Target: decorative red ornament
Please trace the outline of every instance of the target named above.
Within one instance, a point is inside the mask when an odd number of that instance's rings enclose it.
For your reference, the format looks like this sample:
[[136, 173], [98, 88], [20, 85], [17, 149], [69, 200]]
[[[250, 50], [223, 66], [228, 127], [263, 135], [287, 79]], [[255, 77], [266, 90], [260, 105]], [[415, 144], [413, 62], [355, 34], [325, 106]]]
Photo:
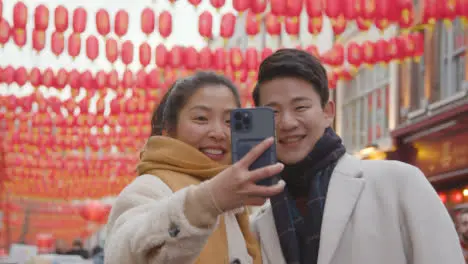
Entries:
[[56, 88], [61, 89], [63, 89], [66, 85], [68, 81], [69, 74], [68, 73], [65, 69], [60, 69], [57, 74], [56, 78], [55, 83]]
[[354, 42], [352, 42], [347, 45], [347, 59], [349, 63], [356, 70], [361, 66], [363, 57], [362, 51], [362, 47], [358, 44]]
[[154, 11], [150, 8], [146, 8], [142, 11], [141, 16], [141, 29], [143, 33], [147, 35], [147, 37], [154, 32], [155, 28], [155, 15]]
[[388, 43], [387, 41], [383, 39], [379, 39], [375, 44], [375, 50], [376, 62], [378, 63], [385, 64], [389, 62], [387, 51], [388, 49]]
[[189, 0], [189, 3], [195, 7], [196, 9], [198, 6], [201, 2], [201, 0]]
[[26, 30], [22, 29], [13, 29], [13, 38], [14, 42], [18, 47], [23, 48], [25, 45], [27, 41], [27, 37]]
[[34, 67], [30, 72], [29, 76], [29, 80], [32, 86], [35, 88], [40, 87], [38, 86], [42, 85], [42, 75], [40, 70], [36, 67]]
[[129, 17], [128, 13], [124, 10], [119, 10], [116, 14], [115, 18], [114, 29], [116, 35], [121, 38], [122, 37], [126, 34], [127, 34], [128, 29]]
[[110, 17], [108, 11], [104, 9], [99, 9], [97, 13], [96, 14], [96, 19], [95, 17], [96, 23], [96, 28], [98, 32], [102, 37], [106, 37], [110, 32]]
[[70, 35], [68, 41], [68, 54], [73, 58], [77, 57], [80, 53], [81, 49], [81, 37], [79, 33], [75, 32]]
[[180, 46], [174, 46], [171, 50], [170, 52], [169, 63], [172, 69], [178, 69], [183, 65], [185, 53], [184, 55], [184, 48]]
[[172, 32], [172, 16], [168, 11], [164, 11], [160, 14], [159, 19], [159, 25], [158, 23], [159, 31], [160, 35], [164, 38], [165, 38], [169, 37]]
[[230, 65], [233, 70], [233, 71], [237, 71], [243, 68], [245, 64], [244, 59], [242, 52], [240, 48], [231, 48], [230, 51]]
[[56, 32], [62, 33], [67, 30], [69, 23], [68, 15], [68, 11], [64, 6], [60, 5], [56, 7], [54, 13], [54, 18], [55, 28]]
[[365, 41], [362, 43], [363, 55], [363, 62], [367, 64], [368, 65], [373, 66], [376, 62], [376, 57], [377, 59], [375, 52], [375, 43], [374, 43], [370, 41]]
[[90, 201], [80, 207], [80, 214], [85, 220], [93, 222], [103, 222], [107, 217], [110, 211], [111, 207], [108, 205], [106, 205], [97, 201]]
[[144, 69], [140, 69], [137, 73], [136, 78], [136, 87], [140, 89], [146, 89], [148, 84], [147, 83], [147, 75]]
[[403, 29], [406, 29], [412, 26], [414, 20], [414, 16], [413, 11], [414, 10], [413, 5], [413, 0], [398, 0], [396, 4], [400, 14], [398, 22], [400, 27]]
[[45, 5], [41, 4], [36, 7], [34, 16], [35, 22], [35, 29], [37, 30], [44, 31], [48, 28], [49, 20], [49, 11], [47, 7]]
[[273, 54], [273, 50], [269, 48], [264, 48], [261, 54], [261, 61], [265, 60], [268, 57]]
[[55, 244], [55, 240], [52, 234], [46, 234], [40, 233], [36, 235], [36, 245], [38, 249], [39, 252], [43, 254], [45, 253], [49, 253], [53, 251]]
[[385, 30], [389, 26], [392, 19], [392, 10], [394, 7], [394, 3], [391, 2], [391, 0], [378, 0], [380, 1], [375, 1], [375, 9], [376, 7], [375, 14], [376, 21], [375, 23], [378, 29], [382, 30], [381, 31]]
[[114, 90], [118, 88], [119, 83], [119, 79], [118, 74], [116, 70], [113, 70], [108, 73], [108, 78], [107, 83], [109, 87], [110, 88]]
[[14, 69], [12, 66], [7, 66], [3, 71], [3, 82], [9, 85], [13, 83], [14, 81], [15, 70]]
[[216, 9], [219, 11], [220, 8], [224, 6], [225, 2], [225, 0], [210, 0], [211, 5]]
[[150, 88], [159, 88], [160, 86], [160, 82], [159, 77], [160, 79], [160, 73], [158, 69], [153, 69], [147, 76], [147, 87]]
[[300, 25], [298, 17], [286, 17], [285, 22], [285, 30], [288, 35], [296, 37], [297, 36], [298, 36], [300, 29]]
[[46, 69], [43, 73], [42, 78], [43, 84], [44, 86], [49, 88], [54, 87], [55, 83], [55, 75], [52, 69], [50, 68], [46, 68]]
[[85, 9], [81, 7], [78, 8], [73, 11], [73, 29], [74, 33], [82, 33], [84, 32], [86, 28], [87, 18], [87, 13]]
[[0, 47], [6, 44], [9, 40], [11, 32], [11, 30], [10, 26], [6, 20], [2, 18], [0, 18]]
[[371, 21], [374, 21], [376, 18], [376, 1], [372, 0], [373, 1], [365, 0], [357, 0], [360, 1], [360, 15], [363, 19]]
[[104, 90], [108, 87], [107, 86], [108, 77], [106, 72], [102, 70], [101, 70], [99, 71], [98, 71], [95, 77], [96, 85], [99, 90]]
[[270, 12], [275, 16], [282, 17], [280, 16], [285, 16], [287, 13], [287, 0], [271, 0], [270, 4], [271, 8], [271, 10]]
[[117, 41], [115, 39], [109, 38], [106, 41], [106, 56], [107, 60], [111, 63], [114, 63], [117, 59], [119, 53]]
[[[71, 88], [75, 90], [80, 89], [81, 87], [81, 74], [76, 70], [72, 70], [69, 74], [68, 82]], [[43, 75], [44, 77], [44, 74]]]
[[27, 20], [28, 18], [28, 10], [26, 5], [21, 1], [19, 1], [14, 5], [13, 12], [13, 27], [16, 29], [26, 29]]
[[89, 70], [87, 70], [82, 73], [81, 74], [81, 83], [83, 87], [84, 88], [89, 91], [94, 91], [96, 87], [95, 79]]
[[360, 31], [368, 31], [372, 25], [372, 22], [368, 20], [366, 20], [359, 16], [360, 17], [357, 17], [355, 21], [356, 21], [357, 26]]
[[133, 43], [129, 39], [122, 44], [121, 57], [122, 62], [127, 66], [132, 63], [133, 59], [134, 47]]
[[163, 44], [159, 44], [156, 48], [155, 52], [155, 56], [156, 56], [155, 60], [157, 67], [163, 69], [168, 66], [169, 58], [169, 53], [167, 49]]
[[259, 59], [258, 51], [254, 48], [247, 48], [245, 55], [246, 65], [246, 69], [247, 67], [249, 77], [253, 78], [256, 73], [257, 69], [258, 71], [259, 61], [258, 57]]
[[302, 0], [295, 0], [293, 1], [286, 1], [286, 15], [290, 17], [299, 17], [303, 9], [304, 3], [304, 1]]
[[227, 57], [226, 50], [223, 48], [217, 48], [214, 53], [213, 60], [213, 65], [215, 70], [222, 71], [225, 69], [227, 61]]
[[251, 4], [251, 0], [233, 0], [233, 7], [237, 12], [241, 13], [245, 11], [250, 8]]
[[23, 67], [19, 67], [19, 68], [15, 70], [14, 79], [15, 82], [20, 86], [21, 86], [25, 85], [29, 78], [27, 70]]
[[281, 24], [278, 18], [279, 17], [277, 17], [271, 13], [267, 13], [266, 16], [265, 20], [266, 28], [267, 33], [273, 36], [279, 36], [281, 33]]
[[324, 8], [323, 7], [322, 0], [305, 0], [305, 5], [306, 11], [308, 15], [310, 18], [311, 19], [318, 17], [322, 17]]
[[251, 0], [251, 6], [250, 8], [253, 13], [257, 15], [259, 15], [265, 12], [268, 2], [269, 1], [263, 0]]
[[247, 35], [252, 37], [256, 35], [260, 32], [260, 23], [258, 19], [257, 21], [257, 17], [256, 14], [251, 11], [249, 11], [248, 13], [247, 11], [246, 22], [246, 31]]
[[212, 29], [213, 19], [212, 14], [207, 11], [204, 11], [199, 17], [198, 27], [199, 33], [201, 36], [207, 39], [213, 38], [212, 37]]
[[34, 29], [32, 35], [32, 43], [33, 49], [39, 52], [43, 50], [45, 46], [45, 31]]
[[222, 16], [220, 26], [220, 36], [225, 39], [228, 39], [232, 37], [234, 33], [236, 22], [236, 17], [234, 14], [230, 13], [227, 13]]
[[121, 85], [125, 88], [133, 88], [135, 84], [134, 75], [133, 77], [133, 72], [127, 69], [124, 73], [123, 76]]
[[185, 51], [185, 68], [192, 71], [197, 69], [199, 65], [200, 56], [196, 49], [192, 47], [188, 47]]
[[51, 49], [53, 53], [57, 56], [61, 55], [64, 50], [64, 42], [65, 42], [63, 34], [58, 32], [53, 32], [52, 36], [51, 37]]
[[345, 4], [344, 3], [343, 12], [344, 18], [348, 21], [352, 21], [356, 19], [361, 14], [357, 11], [361, 8], [360, 5], [359, 0], [347, 0]]
[[98, 57], [99, 53], [99, 44], [98, 39], [94, 36], [91, 35], [90, 37], [89, 35], [86, 41], [86, 54], [88, 58], [92, 61], [93, 61]]
[[308, 22], [308, 32], [315, 36], [321, 33], [323, 25], [323, 16], [319, 16], [311, 18], [310, 18]]
[[332, 21], [332, 27], [333, 31], [337, 37], [338, 36], [340, 35], [346, 30], [347, 22], [343, 15], [339, 15], [338, 18]]
[[307, 52], [313, 56], [317, 58], [320, 58], [320, 56], [317, 46], [313, 45], [310, 45], [306, 47], [305, 50]]
[[199, 51], [199, 67], [204, 70], [207, 70], [212, 68], [213, 59], [213, 55], [212, 52], [209, 47], [205, 47]]
[[146, 43], [142, 43], [139, 48], [139, 58], [140, 64], [144, 67], [148, 66], [151, 60], [151, 47], [148, 43], [144, 42]]

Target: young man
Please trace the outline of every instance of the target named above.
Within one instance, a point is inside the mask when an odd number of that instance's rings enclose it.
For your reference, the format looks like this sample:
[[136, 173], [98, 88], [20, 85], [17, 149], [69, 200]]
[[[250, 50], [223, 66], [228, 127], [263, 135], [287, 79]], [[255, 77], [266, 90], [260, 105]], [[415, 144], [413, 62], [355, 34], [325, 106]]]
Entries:
[[257, 214], [252, 217], [252, 228], [262, 245], [263, 264], [377, 264], [463, 264], [464, 260], [453, 223], [435, 191], [420, 170], [412, 166], [397, 161], [362, 161], [346, 153], [340, 139], [330, 127], [335, 114], [334, 105], [329, 99], [327, 75], [319, 60], [305, 52], [293, 49], [283, 49], [266, 58], [260, 66], [257, 85], [252, 93], [256, 106], [268, 106], [276, 111], [277, 157], [286, 166], [281, 176], [287, 183], [284, 193], [270, 199]]

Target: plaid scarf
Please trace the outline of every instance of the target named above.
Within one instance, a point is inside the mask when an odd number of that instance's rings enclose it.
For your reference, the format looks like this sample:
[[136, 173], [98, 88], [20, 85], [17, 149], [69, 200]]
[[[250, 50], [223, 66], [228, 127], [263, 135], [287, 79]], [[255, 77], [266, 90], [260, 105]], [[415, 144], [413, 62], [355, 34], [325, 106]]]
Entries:
[[[317, 264], [320, 238], [321, 227], [329, 181], [333, 171], [340, 157], [344, 155], [346, 151], [345, 147], [342, 145], [340, 137], [336, 135], [331, 128], [327, 128], [312, 150], [303, 161], [293, 165], [287, 165], [280, 176], [285, 180], [287, 184], [284, 192], [271, 198], [271, 202], [276, 228], [280, 241], [283, 254], [288, 264]], [[307, 198], [306, 206], [307, 210], [303, 216], [296, 205], [296, 200], [302, 198]]]

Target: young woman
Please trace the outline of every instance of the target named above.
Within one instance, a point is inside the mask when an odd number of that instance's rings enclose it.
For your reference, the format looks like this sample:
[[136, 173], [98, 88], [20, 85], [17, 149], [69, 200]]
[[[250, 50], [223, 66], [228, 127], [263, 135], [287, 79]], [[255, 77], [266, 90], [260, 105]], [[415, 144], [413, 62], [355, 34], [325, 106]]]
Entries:
[[240, 99], [236, 88], [229, 80], [213, 73], [201, 72], [176, 82], [167, 93], [153, 115], [152, 122], [152, 135], [148, 140], [140, 156], [141, 160], [137, 168], [139, 175], [133, 182], [122, 191], [112, 209], [107, 226], [106, 253], [105, 264], [186, 263], [214, 264], [231, 263], [262, 263], [260, 248], [250, 232], [247, 213], [242, 206], [263, 204], [268, 197], [278, 194], [284, 187], [284, 181], [269, 187], [254, 184], [260, 179], [274, 176], [282, 170], [283, 164], [278, 164], [252, 171], [248, 170], [249, 165], [271, 145], [273, 140], [269, 139], [261, 143], [236, 164], [230, 166], [230, 111], [240, 106]]

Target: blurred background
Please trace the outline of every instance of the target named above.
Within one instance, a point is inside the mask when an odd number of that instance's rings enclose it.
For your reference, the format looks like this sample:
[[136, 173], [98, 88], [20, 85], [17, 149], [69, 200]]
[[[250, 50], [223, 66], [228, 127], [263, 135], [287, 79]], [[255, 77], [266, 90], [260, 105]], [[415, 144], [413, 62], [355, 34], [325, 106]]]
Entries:
[[0, 255], [7, 255], [14, 246], [27, 245], [40, 253], [61, 253], [86, 251], [89, 256], [105, 242], [104, 226], [114, 198], [136, 176], [135, 168], [139, 152], [150, 132], [150, 118], [152, 111], [173, 81], [197, 70], [212, 70], [227, 75], [238, 85], [246, 107], [252, 106], [250, 94], [255, 84], [258, 67], [263, 58], [282, 47], [302, 49], [320, 58], [328, 70], [329, 86], [336, 108], [335, 129], [342, 138], [349, 152], [363, 159], [384, 159], [399, 160], [419, 167], [426, 175], [451, 213], [459, 231], [462, 245], [468, 242], [468, 160], [468, 89], [466, 59], [468, 5], [467, 1], [431, 0], [142, 0], [135, 1], [87, 0], [0, 0]]

